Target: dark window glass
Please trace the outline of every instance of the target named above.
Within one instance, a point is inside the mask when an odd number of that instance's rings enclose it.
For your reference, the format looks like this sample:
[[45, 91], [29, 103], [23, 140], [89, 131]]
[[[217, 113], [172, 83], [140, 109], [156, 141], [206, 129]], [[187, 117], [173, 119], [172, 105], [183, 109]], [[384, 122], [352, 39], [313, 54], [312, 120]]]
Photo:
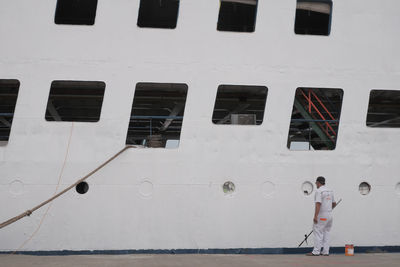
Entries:
[[95, 22], [96, 11], [97, 5], [97, 0], [58, 0], [56, 9], [55, 18], [55, 24], [63, 24], [84, 25], [93, 25]]
[[13, 120], [14, 112], [18, 95], [19, 88], [20, 84], [18, 80], [10, 80], [0, 79], [0, 142], [3, 144], [9, 140], [11, 128]]
[[45, 118], [48, 121], [66, 121], [89, 122], [97, 122], [100, 117], [101, 110], [105, 88], [105, 83], [98, 81], [53, 81], [51, 86], [50, 93], [48, 100]]
[[255, 24], [256, 20], [257, 8], [258, 0], [221, 0], [218, 20], [217, 29], [219, 31], [224, 31], [247, 32], [255, 32]]
[[212, 120], [213, 124], [224, 124], [247, 125], [260, 125], [263, 121], [265, 106], [267, 95], [267, 87], [263, 86], [233, 85], [219, 85], [213, 113]]
[[179, 5], [179, 0], [141, 0], [140, 5], [138, 18], [137, 25], [140, 27], [163, 28], [169, 28], [171, 29], [176, 28], [178, 15]]
[[186, 84], [166, 83], [138, 83], [136, 86], [127, 136], [126, 144], [141, 145], [147, 147], [159, 147], [174, 148], [178, 147], [179, 143], [182, 126], [188, 86]]
[[393, 128], [400, 128], [400, 91], [394, 90], [371, 90], [370, 95], [366, 125], [370, 127]]
[[321, 35], [330, 35], [330, 29], [332, 9], [332, 0], [298, 0], [297, 3], [295, 23], [295, 33], [298, 34]]
[[287, 147], [291, 150], [334, 150], [336, 146], [343, 95], [343, 89], [314, 88], [297, 88], [291, 118]]

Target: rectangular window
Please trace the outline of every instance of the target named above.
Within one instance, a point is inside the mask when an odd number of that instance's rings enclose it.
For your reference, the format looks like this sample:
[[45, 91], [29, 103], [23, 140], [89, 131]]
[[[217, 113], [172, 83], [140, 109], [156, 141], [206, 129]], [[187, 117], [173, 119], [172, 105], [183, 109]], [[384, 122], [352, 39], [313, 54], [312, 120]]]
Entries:
[[334, 150], [336, 146], [343, 95], [343, 89], [313, 88], [297, 88], [293, 107], [288, 138], [287, 147], [291, 150]]
[[264, 86], [234, 85], [219, 85], [213, 113], [212, 122], [216, 124], [252, 125], [260, 125], [263, 120], [268, 88]]
[[95, 19], [97, 6], [97, 0], [58, 0], [57, 3], [55, 17], [55, 23], [58, 24], [86, 25], [92, 25], [95, 23]]
[[99, 121], [105, 88], [105, 83], [100, 81], [53, 81], [51, 87], [46, 110], [45, 119], [48, 121], [65, 121], [88, 122], [95, 122]]
[[138, 19], [137, 24], [139, 27], [162, 28], [168, 28], [172, 29], [176, 28], [178, 16], [179, 4], [179, 0], [141, 0], [140, 5]]
[[16, 103], [20, 84], [18, 80], [12, 80], [0, 79], [0, 145], [4, 145], [8, 142], [10, 135], [11, 128], [13, 120]]
[[138, 83], [136, 86], [127, 136], [126, 144], [141, 145], [145, 147], [152, 147], [175, 148], [179, 146], [179, 143], [183, 120], [188, 87], [186, 84], [170, 83]]
[[296, 16], [295, 21], [295, 34], [321, 35], [329, 35], [330, 31], [332, 8], [332, 0], [297, 0]]
[[370, 95], [366, 125], [370, 127], [391, 128], [400, 128], [400, 91], [396, 90], [371, 90]]
[[246, 32], [255, 32], [255, 27], [257, 10], [258, 0], [220, 0], [220, 7], [217, 28], [218, 31], [223, 31]]

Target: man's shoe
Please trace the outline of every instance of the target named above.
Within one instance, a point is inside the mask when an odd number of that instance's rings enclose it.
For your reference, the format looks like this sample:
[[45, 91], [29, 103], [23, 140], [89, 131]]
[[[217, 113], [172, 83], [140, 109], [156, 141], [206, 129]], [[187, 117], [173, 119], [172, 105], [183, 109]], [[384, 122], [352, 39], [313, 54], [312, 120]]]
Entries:
[[309, 253], [307, 253], [306, 256], [321, 256], [318, 254], [314, 254], [311, 252]]
[[329, 254], [321, 254], [319, 255], [325, 256], [329, 256]]

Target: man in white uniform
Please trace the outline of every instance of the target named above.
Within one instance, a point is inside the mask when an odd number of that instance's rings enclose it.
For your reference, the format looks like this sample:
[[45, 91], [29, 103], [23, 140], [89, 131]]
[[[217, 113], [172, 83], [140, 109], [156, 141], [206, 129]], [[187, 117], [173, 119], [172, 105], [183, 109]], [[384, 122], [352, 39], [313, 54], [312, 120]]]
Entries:
[[[315, 211], [313, 221], [314, 244], [314, 248], [311, 253], [305, 254], [308, 256], [318, 256], [320, 255], [329, 256], [329, 236], [332, 225], [332, 210], [336, 205], [334, 198], [333, 190], [328, 189], [325, 185], [325, 178], [321, 176], [317, 178], [316, 183], [317, 189], [315, 193]], [[323, 248], [322, 252], [321, 250], [322, 246]]]

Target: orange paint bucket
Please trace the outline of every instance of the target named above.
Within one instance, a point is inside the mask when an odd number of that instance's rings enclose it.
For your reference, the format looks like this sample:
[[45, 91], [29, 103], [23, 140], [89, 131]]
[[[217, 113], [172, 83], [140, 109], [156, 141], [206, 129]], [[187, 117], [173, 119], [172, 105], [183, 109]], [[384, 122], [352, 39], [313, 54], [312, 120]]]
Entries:
[[348, 256], [354, 256], [354, 245], [352, 244], [346, 244], [345, 247], [345, 255]]

